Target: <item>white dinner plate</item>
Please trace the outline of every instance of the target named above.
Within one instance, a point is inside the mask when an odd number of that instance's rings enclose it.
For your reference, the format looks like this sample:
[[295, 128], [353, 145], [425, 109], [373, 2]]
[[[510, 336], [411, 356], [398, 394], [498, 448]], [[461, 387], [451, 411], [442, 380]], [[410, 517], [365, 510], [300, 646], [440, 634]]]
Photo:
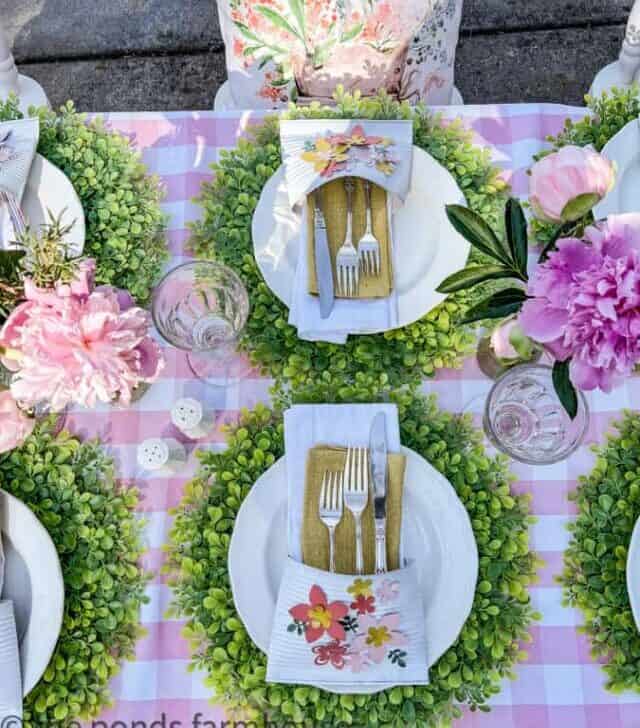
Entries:
[[0, 489], [0, 528], [6, 561], [3, 587], [1, 598], [13, 601], [17, 627], [22, 672], [23, 692], [25, 696], [35, 687], [46, 669], [56, 646], [61, 629], [64, 610], [64, 583], [57, 551], [47, 531], [29, 508], [19, 500]]
[[85, 217], [81, 202], [69, 178], [57, 167], [40, 155], [36, 154], [30, 171], [21, 206], [29, 225], [35, 232], [44, 224], [49, 222], [48, 209], [57, 217], [66, 209], [62, 218], [62, 223], [69, 224], [75, 220], [75, 224], [65, 238], [69, 257], [76, 257], [82, 254], [85, 241]]
[[634, 212], [640, 212], [640, 125], [639, 120], [634, 120], [621, 129], [605, 146], [602, 151], [603, 156], [617, 165], [615, 185], [609, 194], [594, 208], [594, 215], [597, 221], [610, 215]]
[[627, 589], [633, 614], [637, 629], [640, 631], [640, 517], [635, 524], [628, 551], [626, 570], [626, 575]]
[[[478, 553], [468, 514], [450, 483], [417, 453], [403, 447], [402, 451], [407, 457], [403, 512], [403, 548], [406, 558], [417, 560], [419, 580], [424, 597], [428, 667], [432, 666], [456, 640], [472, 608], [478, 572]], [[270, 640], [278, 592], [288, 554], [287, 533], [287, 483], [285, 458], [281, 458], [257, 480], [238, 512], [229, 550], [229, 574], [236, 608], [251, 638], [258, 648], [267, 653]], [[381, 688], [354, 683], [319, 687], [328, 691], [341, 693], [378, 692]]]
[[[436, 288], [448, 276], [466, 266], [470, 248], [469, 243], [456, 232], [447, 218], [445, 208], [447, 204], [466, 205], [465, 197], [450, 173], [428, 154], [414, 146], [411, 182], [406, 202], [393, 216], [392, 225], [394, 252], [394, 285], [398, 295], [398, 327], [406, 326], [421, 318], [444, 300], [445, 296], [436, 292]], [[284, 304], [289, 306], [291, 302], [299, 249], [300, 210], [290, 207], [284, 170], [282, 165], [265, 185], [253, 217], [252, 232], [256, 261], [269, 287]]]

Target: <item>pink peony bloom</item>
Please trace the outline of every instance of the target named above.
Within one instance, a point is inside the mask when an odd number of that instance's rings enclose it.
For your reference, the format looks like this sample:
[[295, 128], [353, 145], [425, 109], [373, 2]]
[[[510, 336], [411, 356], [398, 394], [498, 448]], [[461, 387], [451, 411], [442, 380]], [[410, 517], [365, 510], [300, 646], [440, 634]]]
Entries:
[[32, 432], [35, 424], [35, 420], [26, 416], [18, 407], [10, 391], [4, 390], [0, 392], [0, 453], [7, 452], [19, 446]]
[[558, 242], [558, 251], [552, 253], [544, 264], [539, 265], [530, 279], [528, 293], [532, 297], [524, 303], [519, 320], [524, 332], [546, 346], [557, 359], [564, 360], [571, 357], [570, 376], [576, 387], [586, 390], [598, 388], [608, 392], [622, 379], [630, 374], [640, 361], [640, 213], [610, 217], [605, 223], [588, 228], [585, 232], [585, 241], [566, 239]]
[[93, 266], [83, 267], [79, 278], [71, 284], [47, 291], [40, 289], [27, 279], [25, 283], [26, 302], [14, 310], [0, 332], [0, 345], [9, 353], [15, 374], [11, 386], [12, 396], [28, 408], [46, 400], [55, 412], [73, 403], [93, 408], [97, 401], [108, 403], [118, 398], [124, 405], [129, 404], [134, 389], [141, 383], [155, 381], [165, 364], [159, 346], [149, 337], [150, 317], [146, 311], [131, 305], [130, 298], [109, 287], [93, 290]]
[[494, 330], [490, 338], [491, 347], [496, 357], [503, 360], [518, 359], [519, 354], [514, 347], [510, 337], [513, 332], [519, 330], [519, 325], [516, 319], [510, 319], [499, 326]]
[[530, 201], [537, 217], [556, 223], [577, 221], [590, 211], [613, 187], [615, 180], [615, 172], [613, 164], [591, 149], [573, 146], [565, 146], [558, 151], [543, 158], [532, 167], [530, 182]]

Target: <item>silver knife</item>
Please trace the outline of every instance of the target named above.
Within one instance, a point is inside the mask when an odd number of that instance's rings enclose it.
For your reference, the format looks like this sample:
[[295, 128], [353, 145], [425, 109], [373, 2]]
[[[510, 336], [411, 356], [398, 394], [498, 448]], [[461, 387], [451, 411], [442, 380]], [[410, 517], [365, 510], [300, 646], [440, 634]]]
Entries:
[[371, 473], [374, 491], [375, 543], [375, 573], [379, 574], [387, 572], [386, 539], [386, 508], [387, 486], [387, 455], [386, 418], [384, 413], [380, 412], [375, 417], [372, 424], [370, 434], [370, 453]]
[[320, 205], [320, 197], [317, 192], [314, 196], [314, 246], [317, 281], [319, 296], [321, 318], [326, 319], [330, 316], [334, 303], [334, 286], [332, 269], [325, 218]]

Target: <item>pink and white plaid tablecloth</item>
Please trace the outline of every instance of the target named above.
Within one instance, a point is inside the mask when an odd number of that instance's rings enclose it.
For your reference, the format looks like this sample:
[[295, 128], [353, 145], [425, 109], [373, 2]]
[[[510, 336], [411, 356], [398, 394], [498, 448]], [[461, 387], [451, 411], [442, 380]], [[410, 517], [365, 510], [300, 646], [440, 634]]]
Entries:
[[[592, 412], [591, 425], [585, 446], [568, 461], [549, 467], [514, 466], [517, 492], [532, 494], [532, 509], [538, 520], [532, 528], [532, 546], [547, 563], [532, 591], [533, 604], [543, 615], [542, 621], [533, 628], [528, 660], [517, 668], [517, 681], [506, 681], [501, 692], [491, 701], [492, 713], [467, 714], [457, 725], [466, 728], [640, 728], [640, 696], [629, 694], [614, 696], [604, 690], [601, 668], [589, 657], [589, 642], [575, 631], [581, 615], [561, 606], [561, 589], [553, 578], [562, 570], [562, 555], [570, 537], [565, 527], [576, 511], [566, 498], [581, 474], [588, 472], [592, 459], [588, 445], [602, 440], [610, 422], [625, 407], [640, 407], [640, 380], [634, 379], [609, 396], [596, 392], [588, 398]], [[268, 400], [269, 381], [260, 377], [247, 366], [239, 386], [225, 393], [207, 391], [190, 377], [183, 354], [168, 348], [168, 366], [161, 379], [132, 410], [73, 411], [68, 422], [71, 430], [83, 435], [100, 436], [115, 454], [123, 480], [136, 480], [143, 493], [142, 509], [148, 521], [146, 566], [159, 572], [170, 525], [168, 510], [179, 502], [185, 483], [196, 469], [192, 451], [187, 469], [180, 476], [169, 480], [140, 477], [135, 464], [136, 444], [148, 437], [161, 435], [170, 429], [169, 410], [174, 400], [186, 393], [204, 397], [217, 412], [217, 423], [233, 422], [240, 408]], [[155, 724], [156, 728], [181, 728], [197, 724], [219, 727], [224, 719], [223, 710], [212, 704], [201, 674], [188, 672], [189, 650], [181, 634], [182, 622], [163, 618], [172, 596], [162, 576], [157, 575], [147, 590], [151, 602], [143, 608], [141, 618], [149, 634], [138, 643], [136, 662], [126, 664], [113, 685], [115, 704], [95, 725], [122, 728]], [[132, 136], [150, 170], [162, 176], [168, 192], [164, 208], [170, 217], [168, 237], [174, 265], [187, 257], [188, 223], [198, 218], [200, 210], [192, 201], [222, 149], [233, 147], [250, 114], [174, 113], [111, 114], [106, 118], [112, 127]], [[527, 196], [526, 172], [534, 154], [544, 148], [545, 136], [560, 131], [566, 117], [581, 118], [585, 110], [553, 105], [507, 105], [452, 108], [444, 111], [446, 118], [460, 115], [474, 131], [478, 143], [488, 148], [518, 196]], [[470, 359], [462, 370], [441, 372], [435, 380], [425, 382], [424, 391], [437, 393], [442, 407], [458, 412], [464, 408], [479, 412], [490, 385]], [[219, 429], [199, 447], [223, 448], [223, 439]]]

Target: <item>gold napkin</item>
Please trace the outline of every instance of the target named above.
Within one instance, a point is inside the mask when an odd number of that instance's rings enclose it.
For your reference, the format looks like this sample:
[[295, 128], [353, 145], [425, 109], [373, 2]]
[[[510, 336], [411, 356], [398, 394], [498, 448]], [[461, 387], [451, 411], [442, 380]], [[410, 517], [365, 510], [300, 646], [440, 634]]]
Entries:
[[[319, 498], [324, 471], [343, 471], [346, 458], [346, 449], [327, 446], [318, 446], [310, 450], [307, 459], [302, 536], [302, 559], [305, 564], [325, 571], [329, 570], [329, 545], [328, 530], [319, 519]], [[388, 465], [386, 542], [387, 546], [387, 565], [389, 570], [399, 569], [399, 552], [402, 515], [402, 503], [405, 466], [405, 456], [397, 454], [388, 454]], [[335, 532], [335, 545], [336, 573], [355, 574], [355, 522], [352, 515], [345, 507], [342, 519]], [[363, 545], [365, 574], [375, 573], [375, 531], [373, 498], [370, 497], [366, 508], [362, 515]]]
[[[380, 242], [381, 272], [379, 276], [361, 276], [357, 298], [387, 298], [393, 289], [393, 274], [387, 205], [387, 192], [382, 188], [371, 182], [371, 201], [373, 234]], [[343, 178], [326, 183], [315, 192], [321, 196], [321, 207], [325, 217], [334, 279], [337, 280], [335, 265], [337, 251], [345, 240], [347, 223], [347, 197]], [[355, 247], [364, 234], [366, 227], [366, 200], [364, 182], [363, 178], [354, 178], [355, 188], [353, 194], [353, 240]], [[314, 201], [313, 194], [308, 197], [308, 235], [307, 233], [309, 269], [308, 292], [314, 295], [318, 295], [314, 248]]]

